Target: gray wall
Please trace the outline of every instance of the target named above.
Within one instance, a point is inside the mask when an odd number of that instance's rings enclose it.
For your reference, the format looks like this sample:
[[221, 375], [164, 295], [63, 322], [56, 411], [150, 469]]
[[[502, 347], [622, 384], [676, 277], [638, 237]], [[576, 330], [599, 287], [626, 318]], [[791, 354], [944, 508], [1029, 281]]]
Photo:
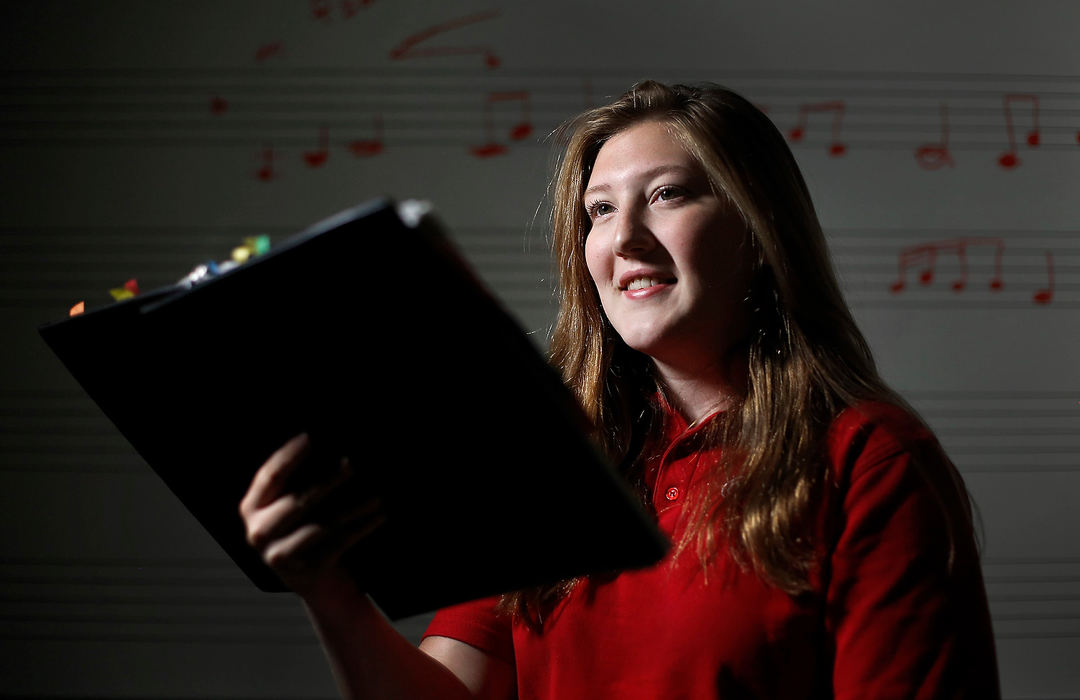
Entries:
[[[105, 304], [109, 289], [135, 276], [145, 288], [173, 282], [202, 260], [223, 258], [244, 236], [267, 232], [276, 240], [321, 217], [378, 194], [432, 199], [470, 260], [542, 345], [552, 311], [541, 204], [551, 155], [545, 136], [565, 117], [644, 78], [721, 81], [761, 104], [785, 132], [798, 125], [801, 106], [841, 102], [845, 112], [809, 110], [804, 139], [791, 143], [809, 181], [851, 303], [890, 381], [924, 412], [962, 472], [983, 516], [986, 572], [1006, 696], [1018, 699], [1080, 696], [1080, 555], [1074, 499], [1080, 485], [1080, 371], [1077, 366], [1080, 247], [1076, 190], [1080, 177], [1080, 4], [1065, 1], [1020, 3], [724, 2], [614, 3], [577, 8], [574, 3], [370, 1], [110, 1], [0, 4], [0, 313], [4, 361], [0, 367], [0, 528], [0, 694], [33, 696], [318, 697], [334, 693], [321, 653], [293, 598], [256, 593], [73, 382], [36, 336], [36, 324], [62, 317], [73, 303]], [[934, 280], [919, 284], [928, 256], [911, 264], [905, 291], [892, 292], [906, 249], [936, 252]], [[329, 139], [325, 164], [311, 168], [304, 155], [318, 149], [321, 130]], [[362, 260], [401, 269], [401, 284], [419, 284], [403, 260]], [[948, 164], [919, 148], [943, 143], [947, 118]], [[1018, 165], [1001, 166], [1012, 123]], [[378, 138], [383, 150], [355, 155], [349, 144]], [[1027, 145], [1038, 101], [1039, 146]], [[492, 143], [506, 151], [480, 158], [472, 149]], [[510, 131], [527, 118], [532, 133], [516, 141]], [[1050, 259], [1055, 279], [1051, 298], [1035, 300], [1049, 285]], [[992, 290], [999, 253], [1002, 289]], [[829, 154], [834, 140], [847, 145], [843, 155]], [[204, 387], [208, 400], [228, 387]], [[424, 620], [403, 626], [414, 636]], [[272, 161], [271, 179], [258, 175]]]

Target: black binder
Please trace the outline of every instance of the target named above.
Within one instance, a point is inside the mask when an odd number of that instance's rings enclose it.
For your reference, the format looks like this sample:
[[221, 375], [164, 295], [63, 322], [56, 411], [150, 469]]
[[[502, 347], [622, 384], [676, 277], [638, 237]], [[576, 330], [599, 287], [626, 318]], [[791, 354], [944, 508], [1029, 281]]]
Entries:
[[662, 557], [668, 544], [621, 480], [587, 441], [574, 399], [521, 330], [471, 273], [431, 217], [379, 200], [341, 213], [309, 228], [263, 256], [198, 284], [165, 288], [41, 327], [42, 337], [133, 446], [256, 585], [266, 591], [283, 590], [282, 583], [247, 544], [237, 509], [255, 471], [275, 449], [303, 430], [311, 434], [313, 447], [327, 459], [348, 454], [365, 493], [378, 495], [388, 516], [385, 525], [346, 555], [346, 565], [389, 617], [399, 618], [467, 600], [578, 575], [649, 565]]

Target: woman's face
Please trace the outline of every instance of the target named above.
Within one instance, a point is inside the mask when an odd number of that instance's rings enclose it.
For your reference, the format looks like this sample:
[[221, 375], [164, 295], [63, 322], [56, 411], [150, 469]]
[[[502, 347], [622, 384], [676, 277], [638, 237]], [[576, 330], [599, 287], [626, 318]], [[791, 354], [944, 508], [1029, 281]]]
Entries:
[[753, 254], [747, 229], [734, 207], [713, 194], [705, 171], [657, 121], [640, 123], [614, 135], [599, 149], [583, 200], [592, 226], [585, 242], [586, 263], [608, 319], [626, 344], [668, 366], [694, 372], [719, 362], [728, 350], [745, 339], [748, 321], [747, 296], [753, 271]]

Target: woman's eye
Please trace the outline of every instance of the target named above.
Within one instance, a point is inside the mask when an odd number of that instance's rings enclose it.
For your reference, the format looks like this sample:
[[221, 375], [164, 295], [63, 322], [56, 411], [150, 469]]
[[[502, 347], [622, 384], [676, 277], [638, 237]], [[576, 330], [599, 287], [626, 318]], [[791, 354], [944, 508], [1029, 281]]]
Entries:
[[614, 210], [611, 204], [602, 201], [600, 202], [596, 202], [589, 204], [586, 208], [589, 218], [594, 218], [605, 215], [612, 212]]
[[670, 186], [659, 188], [656, 194], [656, 199], [663, 201], [668, 201], [676, 199], [684, 194], [684, 192], [681, 188]]

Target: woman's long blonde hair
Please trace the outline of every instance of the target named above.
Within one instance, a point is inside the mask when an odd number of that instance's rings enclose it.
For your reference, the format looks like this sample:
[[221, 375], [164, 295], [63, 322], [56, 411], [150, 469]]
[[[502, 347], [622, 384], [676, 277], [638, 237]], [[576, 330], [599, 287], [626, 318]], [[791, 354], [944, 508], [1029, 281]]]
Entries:
[[[759, 109], [733, 92], [712, 84], [668, 86], [649, 81], [638, 84], [611, 104], [587, 111], [563, 126], [558, 137], [565, 146], [553, 183], [553, 247], [558, 270], [559, 310], [550, 345], [551, 360], [581, 402], [601, 448], [632, 482], [640, 480], [643, 433], [658, 429], [649, 400], [660, 389], [651, 377], [649, 358], [625, 346], [606, 319], [585, 262], [584, 245], [590, 226], [582, 200], [592, 165], [601, 147], [614, 135], [644, 121], [660, 121], [704, 169], [716, 195], [729, 201], [742, 216], [757, 254], [754, 282], [747, 300], [751, 313], [746, 397], [708, 437], [737, 459], [723, 459], [703, 493], [695, 494], [690, 522], [676, 550], [695, 548], [705, 567], [721, 546], [729, 547], [736, 559], [793, 596], [808, 589], [815, 547], [808, 536], [807, 517], [826, 476], [821, 441], [834, 416], [843, 408], [866, 398], [903, 403], [880, 379], [867, 344], [844, 302], [806, 184], [782, 135]], [[568, 591], [573, 582], [512, 595], [503, 602], [536, 623], [544, 606]]]

